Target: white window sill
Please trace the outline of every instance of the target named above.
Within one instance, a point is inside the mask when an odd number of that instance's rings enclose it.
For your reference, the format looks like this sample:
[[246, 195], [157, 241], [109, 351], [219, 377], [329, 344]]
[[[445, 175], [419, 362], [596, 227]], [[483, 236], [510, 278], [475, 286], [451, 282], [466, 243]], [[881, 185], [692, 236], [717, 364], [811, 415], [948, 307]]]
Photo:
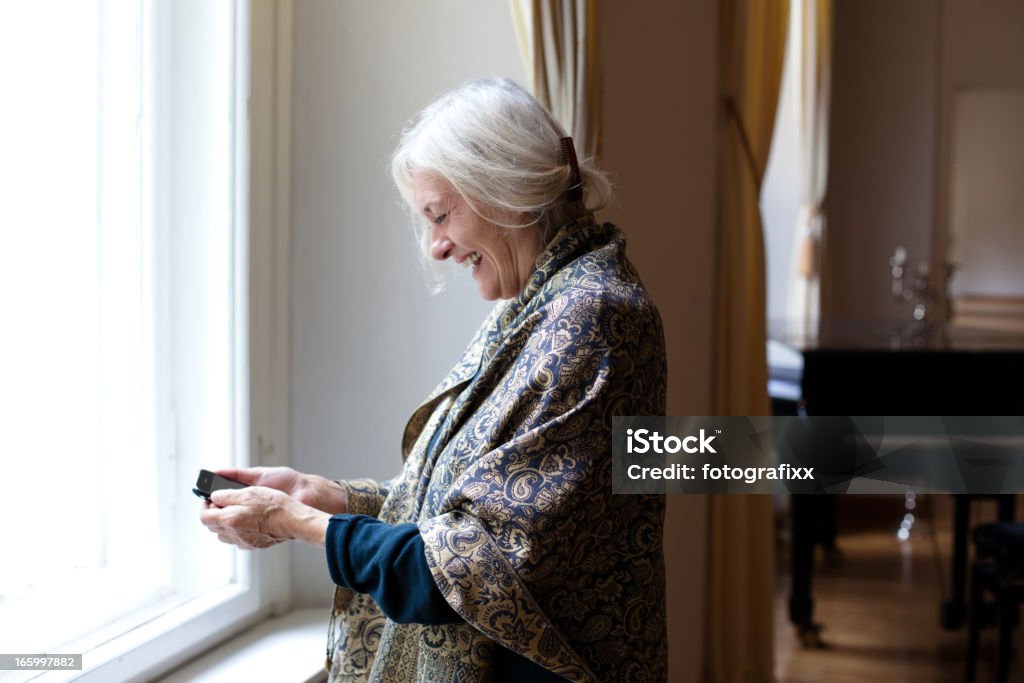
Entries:
[[324, 667], [327, 632], [327, 613], [321, 609], [296, 610], [284, 616], [267, 620], [159, 679], [160, 683], [195, 683], [250, 680], [310, 683], [326, 681]]

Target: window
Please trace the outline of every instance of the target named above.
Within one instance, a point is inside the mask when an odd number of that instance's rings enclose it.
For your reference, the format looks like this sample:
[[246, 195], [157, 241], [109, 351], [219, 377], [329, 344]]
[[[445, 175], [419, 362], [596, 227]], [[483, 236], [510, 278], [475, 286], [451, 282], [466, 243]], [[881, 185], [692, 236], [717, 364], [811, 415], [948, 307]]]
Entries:
[[263, 612], [271, 598], [265, 584], [276, 557], [257, 558], [222, 545], [197, 522], [199, 503], [190, 491], [199, 468], [249, 463], [250, 419], [248, 168], [248, 3], [170, 0], [65, 0], [45, 3], [13, 2], [0, 5], [0, 86], [5, 94], [0, 121], [0, 413], [5, 438], [0, 505], [4, 550], [0, 570], [0, 642], [5, 653], [84, 652], [85, 669], [98, 680], [117, 680], [153, 670], [171, 652], [181, 654], [203, 647], [205, 640]]

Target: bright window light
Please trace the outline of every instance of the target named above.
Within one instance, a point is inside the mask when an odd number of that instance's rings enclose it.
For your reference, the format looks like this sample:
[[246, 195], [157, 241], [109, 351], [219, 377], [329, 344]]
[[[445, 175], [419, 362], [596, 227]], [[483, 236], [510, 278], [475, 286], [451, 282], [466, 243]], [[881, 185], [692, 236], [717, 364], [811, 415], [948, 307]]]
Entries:
[[244, 310], [244, 264], [237, 256], [245, 231], [237, 219], [238, 132], [236, 3], [165, 0], [0, 0], [0, 327], [0, 423], [3, 433], [0, 508], [0, 642], [5, 653], [55, 652], [91, 633], [97, 644], [203, 594], [249, 580], [245, 563], [198, 524], [199, 503], [190, 491], [198, 469], [248, 463], [244, 437], [246, 340], [235, 333]]

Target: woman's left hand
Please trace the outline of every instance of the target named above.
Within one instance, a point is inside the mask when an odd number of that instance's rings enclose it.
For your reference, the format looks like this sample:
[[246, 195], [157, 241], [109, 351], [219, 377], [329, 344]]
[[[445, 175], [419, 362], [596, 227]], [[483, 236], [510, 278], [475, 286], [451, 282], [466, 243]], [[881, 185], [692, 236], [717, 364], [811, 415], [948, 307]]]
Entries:
[[214, 491], [209, 502], [205, 503], [200, 515], [201, 522], [219, 537], [221, 541], [245, 549], [265, 548], [287, 540], [301, 540], [323, 547], [329, 514], [303, 504], [281, 491], [261, 486], [251, 486], [241, 489], [226, 489]]

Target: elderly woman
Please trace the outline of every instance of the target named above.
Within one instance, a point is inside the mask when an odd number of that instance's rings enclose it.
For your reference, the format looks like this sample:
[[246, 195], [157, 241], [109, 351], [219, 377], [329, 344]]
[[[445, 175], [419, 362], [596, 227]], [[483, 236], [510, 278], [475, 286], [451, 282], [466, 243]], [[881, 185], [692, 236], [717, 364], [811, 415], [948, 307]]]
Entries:
[[613, 225], [594, 222], [593, 211], [610, 201], [609, 181], [588, 159], [578, 163], [572, 143], [558, 123], [524, 89], [505, 79], [471, 82], [430, 104], [404, 134], [392, 160], [392, 177], [416, 217], [424, 252], [437, 261], [450, 260], [469, 268], [484, 299], [500, 300], [451, 371], [413, 414], [404, 431], [402, 471], [391, 481], [347, 480], [337, 482], [279, 467], [221, 471], [254, 486], [215, 493], [201, 520], [224, 541], [252, 549], [295, 538], [326, 549], [327, 568], [336, 587], [328, 652], [331, 680], [410, 681], [654, 681], [667, 675], [662, 537], [663, 501], [660, 497], [612, 494], [612, 416], [664, 414], [666, 372], [660, 316], [626, 257], [624, 235]]

